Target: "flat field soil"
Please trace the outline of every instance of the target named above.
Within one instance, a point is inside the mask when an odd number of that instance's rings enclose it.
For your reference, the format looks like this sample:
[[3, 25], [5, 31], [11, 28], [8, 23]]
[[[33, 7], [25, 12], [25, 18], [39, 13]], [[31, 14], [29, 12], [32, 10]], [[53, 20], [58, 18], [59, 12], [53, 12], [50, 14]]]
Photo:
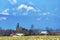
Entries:
[[0, 37], [0, 40], [60, 40], [60, 36], [2, 36], [4, 37]]

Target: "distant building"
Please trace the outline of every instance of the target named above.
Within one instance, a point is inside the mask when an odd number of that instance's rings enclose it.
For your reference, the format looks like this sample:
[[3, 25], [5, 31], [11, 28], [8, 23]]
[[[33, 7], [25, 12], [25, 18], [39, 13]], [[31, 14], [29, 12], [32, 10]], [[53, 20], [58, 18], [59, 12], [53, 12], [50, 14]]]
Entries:
[[43, 35], [47, 35], [49, 33], [46, 31], [41, 31], [40, 34]]
[[24, 28], [23, 29], [20, 25], [19, 27], [19, 23], [17, 23], [16, 29], [16, 33], [20, 33], [16, 35], [22, 35], [23, 34], [28, 35], [28, 30]]
[[19, 25], [19, 23], [17, 23], [16, 30], [17, 33], [21, 33], [22, 31], [22, 29]]
[[24, 36], [24, 34], [22, 33], [16, 33], [16, 36]]

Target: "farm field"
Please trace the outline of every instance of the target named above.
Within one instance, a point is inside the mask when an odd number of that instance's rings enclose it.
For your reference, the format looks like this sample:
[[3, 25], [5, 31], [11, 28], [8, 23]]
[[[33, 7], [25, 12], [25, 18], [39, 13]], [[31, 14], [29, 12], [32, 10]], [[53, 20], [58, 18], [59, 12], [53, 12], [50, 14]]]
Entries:
[[4, 37], [0, 37], [0, 40], [60, 40], [60, 36], [6, 36]]

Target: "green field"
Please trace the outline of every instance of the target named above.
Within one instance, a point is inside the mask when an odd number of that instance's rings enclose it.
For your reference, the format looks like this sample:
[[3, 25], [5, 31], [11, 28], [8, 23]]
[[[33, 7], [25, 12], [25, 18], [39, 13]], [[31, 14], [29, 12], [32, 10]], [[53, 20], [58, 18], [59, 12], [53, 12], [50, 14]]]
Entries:
[[60, 40], [60, 36], [6, 36], [4, 37], [0, 37], [0, 40]]

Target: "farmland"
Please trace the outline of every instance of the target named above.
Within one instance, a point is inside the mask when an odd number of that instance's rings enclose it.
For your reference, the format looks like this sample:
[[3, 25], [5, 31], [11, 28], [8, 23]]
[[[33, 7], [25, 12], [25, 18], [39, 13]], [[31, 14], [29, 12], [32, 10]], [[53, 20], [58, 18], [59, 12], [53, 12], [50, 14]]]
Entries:
[[60, 36], [2, 36], [4, 37], [0, 37], [0, 40], [60, 40]]

